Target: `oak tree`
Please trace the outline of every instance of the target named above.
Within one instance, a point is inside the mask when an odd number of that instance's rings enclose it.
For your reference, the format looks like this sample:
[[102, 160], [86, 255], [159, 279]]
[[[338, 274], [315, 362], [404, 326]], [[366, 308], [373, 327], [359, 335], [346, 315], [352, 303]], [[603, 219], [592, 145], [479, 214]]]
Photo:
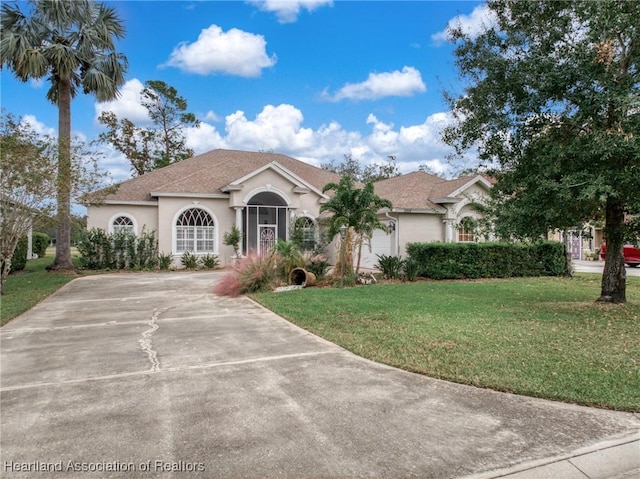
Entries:
[[469, 36], [461, 26], [451, 29], [450, 36], [455, 45], [456, 63], [466, 87], [460, 94], [447, 94], [456, 122], [443, 135], [446, 142], [456, 147], [458, 154], [476, 147], [482, 165], [494, 168], [497, 183], [493, 190], [497, 214], [507, 234], [535, 237], [554, 229], [569, 229], [601, 217], [605, 220], [604, 232], [608, 246], [599, 301], [620, 303], [626, 301], [626, 278], [622, 250], [625, 237], [629, 232], [628, 217], [640, 212], [640, 30], [640, 2], [616, 1], [539, 1], [489, 0], [487, 7], [493, 18], [478, 36]]

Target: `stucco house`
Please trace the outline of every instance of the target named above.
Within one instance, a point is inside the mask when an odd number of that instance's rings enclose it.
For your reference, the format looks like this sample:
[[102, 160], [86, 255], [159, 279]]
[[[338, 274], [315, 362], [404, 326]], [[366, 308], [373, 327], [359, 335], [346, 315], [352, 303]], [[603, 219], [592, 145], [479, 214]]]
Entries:
[[[176, 266], [183, 252], [190, 251], [199, 254], [211, 253], [219, 256], [221, 264], [228, 264], [233, 254], [232, 248], [222, 244], [223, 235], [235, 224], [242, 232], [241, 252], [269, 250], [278, 239], [288, 239], [294, 222], [305, 231], [305, 237], [319, 237], [320, 205], [329, 198], [321, 189], [328, 183], [340, 181], [338, 175], [282, 154], [217, 149], [120, 183], [115, 191], [95, 203], [87, 200], [88, 228], [96, 227], [111, 232], [124, 228], [138, 234], [144, 231], [156, 230], [160, 252], [173, 254]], [[490, 183], [480, 175], [451, 180], [446, 180], [420, 171], [375, 183], [377, 194], [390, 200], [394, 206], [391, 210], [380, 211], [380, 218], [389, 225], [390, 232], [377, 231], [373, 237], [371, 252], [366, 247], [362, 265], [372, 267], [377, 263], [376, 254], [403, 254], [406, 243], [414, 241], [463, 241], [474, 240], [470, 232], [458, 229], [461, 218], [477, 215], [471, 207], [471, 202], [478, 201], [489, 191]], [[328, 254], [334, 250], [330, 244]]]

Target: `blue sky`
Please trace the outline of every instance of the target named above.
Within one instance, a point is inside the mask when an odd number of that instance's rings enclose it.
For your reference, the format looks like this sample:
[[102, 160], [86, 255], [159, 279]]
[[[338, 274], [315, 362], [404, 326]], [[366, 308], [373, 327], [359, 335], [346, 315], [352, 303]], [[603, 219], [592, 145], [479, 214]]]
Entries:
[[[446, 26], [460, 22], [471, 35], [489, 20], [481, 2], [410, 1], [270, 0], [262, 1], [126, 1], [106, 2], [116, 7], [128, 32], [116, 48], [128, 57], [129, 67], [119, 100], [99, 105], [92, 96], [79, 95], [72, 104], [72, 131], [87, 141], [95, 139], [102, 129], [95, 119], [101, 111], [110, 110], [141, 125], [148, 121], [139, 102], [139, 91], [146, 80], [161, 80], [174, 87], [188, 101], [188, 109], [202, 121], [200, 128], [187, 131], [188, 143], [198, 154], [216, 148], [275, 151], [318, 165], [332, 160], [340, 162], [347, 153], [365, 164], [382, 161], [389, 155], [395, 156], [402, 172], [415, 171], [421, 163], [450, 176], [456, 169], [445, 162], [449, 149], [440, 142], [439, 132], [451, 120], [443, 96], [443, 89], [460, 93], [462, 89], [454, 66], [453, 47], [445, 41]], [[1, 72], [3, 110], [26, 118], [39, 130], [56, 134], [57, 109], [44, 98], [48, 87], [45, 82], [20, 83], [7, 69]], [[106, 146], [104, 166], [116, 182], [131, 177], [128, 161]]]

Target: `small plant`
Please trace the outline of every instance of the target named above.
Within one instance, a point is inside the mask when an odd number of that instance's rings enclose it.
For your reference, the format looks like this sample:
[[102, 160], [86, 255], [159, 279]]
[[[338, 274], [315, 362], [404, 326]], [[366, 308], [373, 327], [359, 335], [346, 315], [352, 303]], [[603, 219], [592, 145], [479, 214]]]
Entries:
[[403, 267], [405, 278], [409, 281], [413, 282], [417, 279], [419, 271], [419, 263], [414, 260], [409, 258], [404, 261]]
[[160, 252], [157, 257], [158, 261], [158, 266], [160, 270], [169, 270], [172, 264], [172, 261], [173, 257], [171, 253], [166, 253]]
[[192, 252], [190, 251], [185, 251], [182, 256], [181, 258], [181, 262], [183, 266], [187, 269], [191, 269], [194, 270], [198, 268], [198, 259], [196, 255]]
[[224, 233], [223, 238], [223, 244], [227, 246], [233, 246], [234, 254], [237, 259], [239, 256], [239, 245], [241, 238], [241, 233], [237, 226], [233, 225], [230, 231]]
[[212, 254], [207, 254], [205, 255], [200, 257], [199, 259], [199, 263], [203, 268], [208, 269], [216, 269], [220, 267], [219, 261], [217, 256]]
[[318, 281], [323, 280], [328, 270], [329, 266], [328, 258], [322, 254], [318, 254], [306, 259], [304, 268], [315, 275]]
[[288, 278], [290, 271], [297, 267], [301, 267], [305, 265], [305, 261], [302, 253], [298, 245], [293, 241], [288, 241], [278, 240], [275, 246], [274, 250], [276, 254], [275, 259], [280, 269], [283, 278]]
[[376, 267], [380, 270], [384, 278], [389, 279], [401, 279], [403, 274], [404, 264], [404, 260], [399, 256], [376, 255], [379, 260]]

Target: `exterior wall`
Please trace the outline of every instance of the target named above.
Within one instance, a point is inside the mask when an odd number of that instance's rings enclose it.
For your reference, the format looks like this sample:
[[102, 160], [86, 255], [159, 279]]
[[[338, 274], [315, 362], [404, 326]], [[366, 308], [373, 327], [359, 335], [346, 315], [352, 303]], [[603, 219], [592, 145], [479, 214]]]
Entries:
[[145, 232], [154, 231], [158, 231], [158, 210], [156, 206], [123, 205], [116, 205], [104, 204], [102, 205], [92, 205], [87, 208], [87, 228], [99, 228], [109, 232], [109, 222], [115, 217], [124, 214], [133, 218], [136, 229], [136, 234], [140, 234], [144, 228]]
[[422, 214], [394, 213], [398, 218], [397, 232], [398, 236], [398, 253], [402, 256], [406, 256], [406, 247], [407, 243], [416, 242], [433, 242], [445, 240], [444, 225], [442, 216], [437, 214]]
[[159, 197], [158, 212], [159, 223], [158, 228], [159, 252], [172, 253], [174, 257], [174, 266], [181, 267], [180, 256], [175, 249], [174, 226], [177, 215], [186, 209], [192, 207], [202, 207], [212, 215], [215, 222], [215, 250], [213, 254], [217, 254], [221, 265], [230, 264], [233, 248], [221, 244], [224, 233], [230, 230], [235, 221], [235, 210], [229, 207], [227, 198], [215, 199], [201, 199], [173, 197]]

